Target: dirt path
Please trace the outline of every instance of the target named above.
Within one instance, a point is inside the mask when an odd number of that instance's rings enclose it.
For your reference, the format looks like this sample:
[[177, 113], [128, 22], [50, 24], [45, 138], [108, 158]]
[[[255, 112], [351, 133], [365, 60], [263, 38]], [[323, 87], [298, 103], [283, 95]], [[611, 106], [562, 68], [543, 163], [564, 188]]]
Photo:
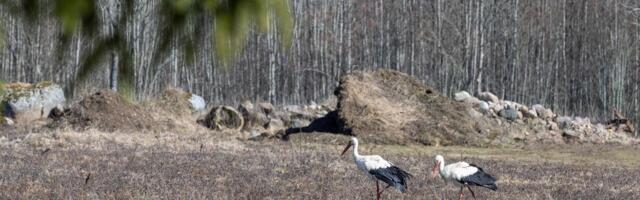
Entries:
[[[199, 138], [212, 141], [193, 142], [193, 148], [176, 148], [162, 144], [141, 146], [123, 144], [116, 141], [101, 143], [101, 148], [96, 149], [88, 145], [77, 145], [42, 149], [24, 145], [0, 145], [0, 199], [243, 199], [373, 199], [374, 182], [357, 171], [350, 156], [339, 157], [343, 137], [338, 137], [334, 144], [270, 141], [252, 142], [228, 138], [214, 142], [212, 138]], [[476, 163], [498, 177], [499, 190], [495, 192], [482, 189], [475, 190], [480, 199], [639, 199], [640, 158], [636, 156], [640, 151], [640, 147], [583, 146], [508, 148], [487, 148], [403, 146], [364, 146], [359, 150], [364, 154], [379, 154], [415, 175], [415, 179], [411, 180], [408, 193], [404, 194], [389, 190], [383, 194], [384, 199], [433, 199], [445, 196], [449, 199], [456, 198], [457, 188], [430, 177], [428, 173], [434, 155], [439, 152], [451, 161], [459, 160], [461, 154], [465, 160]]]

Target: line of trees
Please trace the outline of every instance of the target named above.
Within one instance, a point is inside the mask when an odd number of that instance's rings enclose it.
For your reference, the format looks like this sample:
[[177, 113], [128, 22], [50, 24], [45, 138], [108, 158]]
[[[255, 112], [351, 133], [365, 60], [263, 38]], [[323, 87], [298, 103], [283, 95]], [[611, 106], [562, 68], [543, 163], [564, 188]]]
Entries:
[[[596, 1], [592, 0], [535, 0], [531, 1], [463, 0], [399, 0], [393, 1], [373, 0], [291, 0], [290, 5], [295, 21], [290, 49], [283, 49], [274, 29], [268, 35], [251, 31], [244, 49], [233, 63], [225, 67], [216, 61], [212, 32], [215, 23], [200, 23], [190, 22], [189, 27], [205, 31], [200, 49], [192, 54], [181, 54], [179, 40], [172, 40], [172, 49], [159, 65], [151, 66], [151, 55], [158, 35], [153, 34], [158, 25], [157, 12], [151, 2], [135, 1], [133, 18], [127, 27], [127, 40], [133, 43], [133, 61], [135, 68], [135, 95], [140, 99], [152, 96], [168, 86], [178, 86], [204, 96], [208, 100], [215, 103], [235, 104], [241, 100], [267, 100], [277, 104], [295, 104], [321, 100], [331, 94], [340, 76], [350, 71], [386, 68], [399, 70], [419, 78], [449, 95], [460, 90], [475, 92], [488, 90], [505, 99], [531, 104], [540, 103], [552, 108], [559, 114], [590, 116], [600, 119], [611, 118], [611, 109], [618, 109], [640, 125], [640, 10], [640, 2], [633, 0]], [[56, 40], [55, 21], [46, 19], [37, 26], [27, 27], [23, 19], [12, 17], [2, 10], [0, 22], [5, 26], [5, 45], [0, 56], [0, 79], [7, 81], [26, 81], [52, 80], [64, 84], [72, 80], [78, 68], [81, 52], [91, 48], [91, 43], [76, 37], [70, 42], [63, 55], [54, 54]], [[91, 75], [89, 87], [108, 88], [108, 69]], [[98, 1], [104, 9], [108, 9], [108, 1]], [[59, 64], [53, 64], [59, 57], [63, 58]], [[84, 92], [91, 88], [76, 88]], [[106, 59], [102, 64], [110, 65]], [[100, 20], [109, 19], [103, 15]]]

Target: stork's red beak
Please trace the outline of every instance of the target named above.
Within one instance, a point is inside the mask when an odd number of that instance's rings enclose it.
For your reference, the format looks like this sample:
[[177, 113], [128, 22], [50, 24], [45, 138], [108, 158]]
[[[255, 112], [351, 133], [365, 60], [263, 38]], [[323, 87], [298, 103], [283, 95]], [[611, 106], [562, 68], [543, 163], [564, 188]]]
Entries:
[[347, 151], [352, 145], [352, 144], [350, 141], [342, 152], [341, 155], [341, 156], [345, 154]]
[[432, 177], [436, 177], [438, 175], [439, 167], [439, 161], [436, 161], [432, 168]]

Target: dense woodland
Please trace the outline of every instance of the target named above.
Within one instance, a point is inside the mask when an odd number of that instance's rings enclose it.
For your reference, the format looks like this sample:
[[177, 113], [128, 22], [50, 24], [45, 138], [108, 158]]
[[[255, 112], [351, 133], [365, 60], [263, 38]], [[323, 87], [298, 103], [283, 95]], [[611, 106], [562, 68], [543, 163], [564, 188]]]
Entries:
[[[173, 50], [157, 65], [151, 65], [151, 55], [159, 37], [154, 30], [158, 27], [156, 1], [135, 0], [134, 15], [127, 23], [126, 41], [133, 44], [133, 63], [136, 77], [135, 86], [136, 98], [143, 99], [157, 94], [168, 86], [179, 86], [200, 95], [212, 103], [235, 104], [241, 100], [267, 100], [277, 104], [295, 104], [321, 100], [332, 94], [340, 76], [351, 71], [384, 68], [397, 69], [419, 78], [449, 95], [460, 90], [475, 92], [488, 90], [505, 99], [531, 104], [538, 103], [551, 107], [559, 114], [590, 116], [600, 120], [611, 118], [611, 109], [618, 109], [637, 123], [640, 119], [640, 0], [535, 0], [531, 1], [461, 0], [396, 0], [392, 1], [374, 0], [291, 0], [290, 4], [295, 20], [293, 39], [287, 49], [283, 47], [274, 30], [266, 35], [253, 30], [243, 50], [231, 64], [224, 66], [217, 61], [214, 50], [215, 42], [211, 33], [214, 27], [212, 19], [190, 19], [189, 28], [198, 28], [204, 32], [200, 50], [192, 54], [179, 51], [182, 39], [173, 37]], [[63, 85], [73, 80], [85, 52], [93, 48], [91, 40], [77, 35], [64, 48], [63, 54], [57, 54], [59, 30], [55, 20], [43, 19], [30, 27], [26, 19], [13, 16], [0, 8], [0, 21], [5, 40], [0, 53], [0, 80], [30, 82], [52, 80]], [[101, 21], [105, 22], [100, 34], [110, 35], [110, 23], [115, 22], [114, 10], [120, 7], [112, 1], [100, 0]], [[91, 76], [84, 88], [76, 88], [76, 95], [88, 89], [109, 87], [109, 66]], [[118, 59], [115, 54], [102, 60], [101, 65], [113, 65]], [[46, 8], [41, 8], [41, 12], [52, 12]]]

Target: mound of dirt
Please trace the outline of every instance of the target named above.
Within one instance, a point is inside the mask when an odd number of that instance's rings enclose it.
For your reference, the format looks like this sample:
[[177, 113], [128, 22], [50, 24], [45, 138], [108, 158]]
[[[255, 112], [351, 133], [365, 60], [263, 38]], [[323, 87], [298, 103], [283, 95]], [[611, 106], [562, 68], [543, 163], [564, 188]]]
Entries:
[[336, 89], [335, 94], [338, 98], [338, 117], [343, 122], [344, 130], [347, 134], [353, 134], [372, 142], [384, 144], [394, 144], [419, 143], [431, 145], [449, 145], [482, 144], [490, 142], [489, 132], [502, 132], [502, 130], [496, 130], [490, 121], [479, 118], [475, 118], [469, 113], [472, 109], [466, 104], [454, 101], [447, 97], [442, 95], [432, 88], [423, 84], [418, 80], [406, 74], [397, 71], [387, 70], [381, 70], [373, 72], [355, 72], [342, 77], [340, 81], [340, 86]]
[[170, 87], [166, 89], [165, 88], [164, 92], [160, 98], [159, 106], [163, 108], [167, 111], [173, 114], [183, 116], [190, 115], [191, 111], [189, 103], [189, 100], [192, 94], [183, 90], [179, 88]]
[[65, 112], [65, 119], [74, 127], [79, 128], [94, 127], [104, 131], [126, 130], [133, 130], [148, 129], [154, 126], [156, 122], [148, 112], [146, 112], [140, 107], [124, 99], [118, 94], [109, 90], [102, 90], [93, 94], [84, 97], [81, 101], [74, 104]]

